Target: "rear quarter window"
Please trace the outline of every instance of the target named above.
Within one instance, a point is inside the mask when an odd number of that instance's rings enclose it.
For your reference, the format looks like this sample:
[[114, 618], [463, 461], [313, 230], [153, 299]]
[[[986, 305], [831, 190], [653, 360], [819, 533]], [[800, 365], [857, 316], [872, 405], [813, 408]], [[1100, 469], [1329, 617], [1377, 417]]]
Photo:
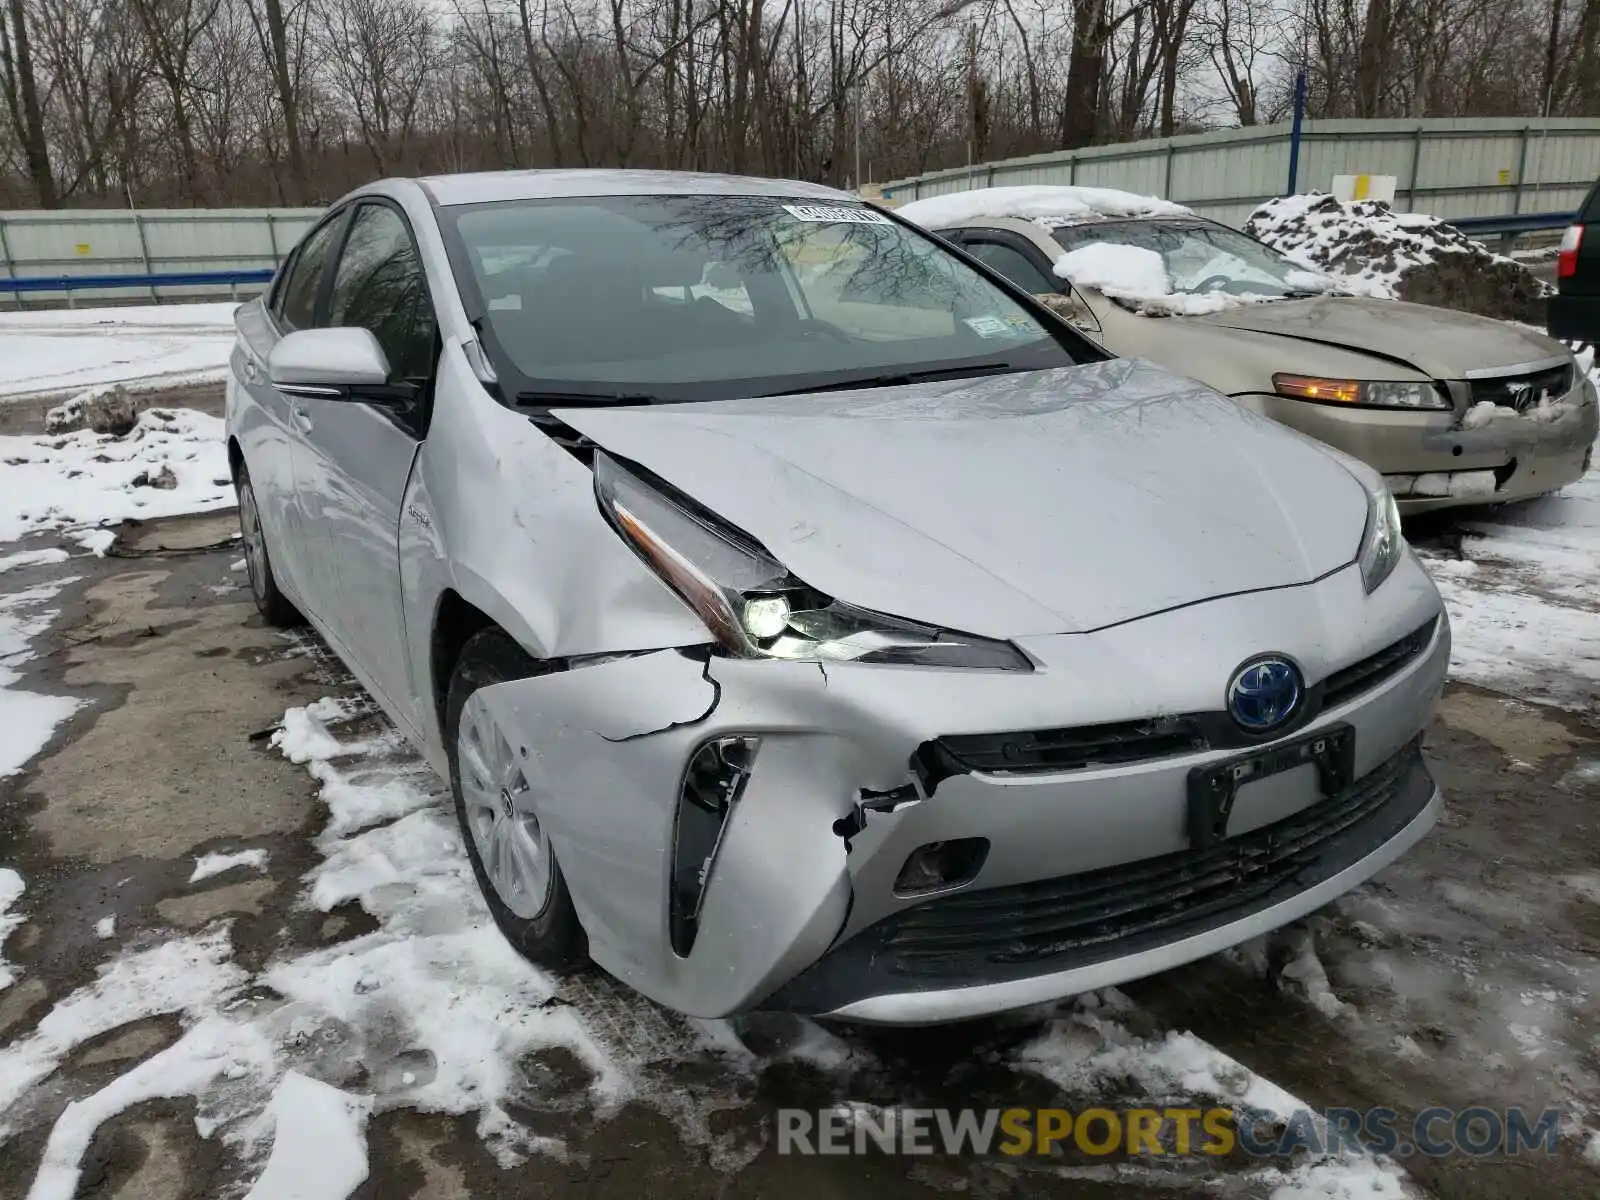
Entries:
[[1589, 194], [1580, 212], [1580, 219], [1585, 223], [1600, 223], [1600, 182], [1598, 181]]

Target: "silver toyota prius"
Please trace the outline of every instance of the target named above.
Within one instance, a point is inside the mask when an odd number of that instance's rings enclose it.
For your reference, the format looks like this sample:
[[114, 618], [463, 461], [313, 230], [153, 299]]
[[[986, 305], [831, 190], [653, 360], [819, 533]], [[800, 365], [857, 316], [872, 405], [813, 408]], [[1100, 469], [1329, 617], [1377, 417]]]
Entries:
[[269, 622], [309, 621], [451, 785], [472, 867], [498, 928], [531, 961], [558, 968], [590, 960], [661, 1004], [702, 1017], [770, 1008], [875, 1023], [935, 1023], [1027, 1006], [1152, 973], [1215, 952], [1304, 915], [1370, 877], [1421, 838], [1441, 810], [1419, 743], [1445, 676], [1450, 631], [1435, 587], [1402, 538], [1395, 503], [1374, 471], [1151, 363], [1111, 358], [1018, 288], [901, 220], [836, 191], [802, 183], [633, 171], [543, 171], [381, 181], [343, 198], [299, 244], [264, 297], [240, 309], [227, 398], [227, 435], [254, 598]]

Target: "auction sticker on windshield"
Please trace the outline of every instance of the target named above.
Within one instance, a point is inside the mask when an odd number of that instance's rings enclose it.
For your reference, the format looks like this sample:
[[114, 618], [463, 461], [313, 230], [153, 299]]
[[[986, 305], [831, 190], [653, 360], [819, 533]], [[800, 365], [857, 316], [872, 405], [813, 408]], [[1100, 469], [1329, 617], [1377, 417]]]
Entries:
[[823, 223], [840, 222], [870, 224], [892, 224], [887, 217], [869, 208], [852, 206], [824, 205], [786, 205], [781, 206], [790, 214], [800, 221]]

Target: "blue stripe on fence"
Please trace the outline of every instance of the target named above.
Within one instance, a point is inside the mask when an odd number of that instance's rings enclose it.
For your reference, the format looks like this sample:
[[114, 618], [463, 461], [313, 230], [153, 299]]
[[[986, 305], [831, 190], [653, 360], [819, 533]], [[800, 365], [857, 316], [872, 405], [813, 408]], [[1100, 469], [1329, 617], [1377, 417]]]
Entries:
[[76, 290], [217, 285], [222, 286], [269, 283], [275, 274], [273, 268], [238, 271], [185, 272], [103, 275], [72, 275], [45, 277], [0, 278], [0, 293], [70, 292]]

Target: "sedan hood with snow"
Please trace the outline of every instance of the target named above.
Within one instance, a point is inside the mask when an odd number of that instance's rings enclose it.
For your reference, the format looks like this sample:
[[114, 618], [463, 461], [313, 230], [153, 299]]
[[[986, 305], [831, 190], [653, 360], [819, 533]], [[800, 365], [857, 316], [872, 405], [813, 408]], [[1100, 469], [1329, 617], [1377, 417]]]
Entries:
[[558, 410], [555, 415], [615, 455], [635, 461], [754, 537], [807, 584], [854, 605], [994, 638], [1087, 631], [1216, 596], [1307, 583], [1354, 560], [1367, 516], [1365, 489], [1347, 469], [1309, 440], [1247, 412], [1209, 389], [1141, 361], [1117, 360], [1086, 366], [912, 386], [698, 404]]
[[1221, 327], [1279, 335], [1396, 360], [1441, 380], [1463, 379], [1470, 372], [1518, 366], [1564, 354], [1565, 347], [1540, 333], [1475, 315], [1429, 306], [1365, 298], [1328, 296], [1295, 301], [1240, 305], [1194, 319]]

